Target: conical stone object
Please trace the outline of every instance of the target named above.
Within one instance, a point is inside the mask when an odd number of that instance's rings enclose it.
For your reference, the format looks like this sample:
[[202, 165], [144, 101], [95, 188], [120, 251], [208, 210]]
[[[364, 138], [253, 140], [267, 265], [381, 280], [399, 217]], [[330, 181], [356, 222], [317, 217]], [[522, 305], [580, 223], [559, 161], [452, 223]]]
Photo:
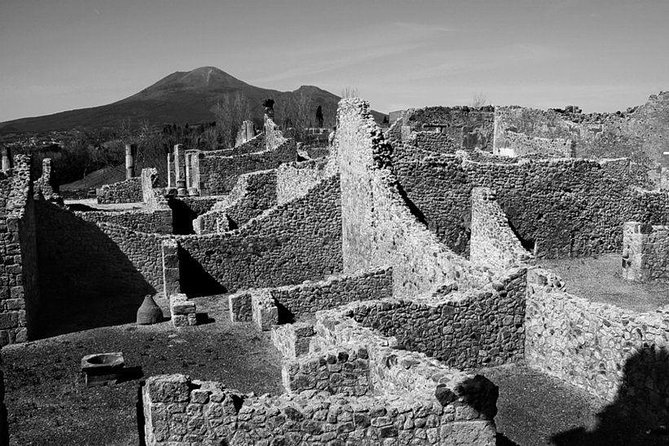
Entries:
[[162, 311], [158, 305], [155, 302], [152, 295], [146, 295], [142, 304], [139, 308], [137, 312], [136, 323], [140, 325], [148, 325], [158, 323], [162, 321], [163, 315]]

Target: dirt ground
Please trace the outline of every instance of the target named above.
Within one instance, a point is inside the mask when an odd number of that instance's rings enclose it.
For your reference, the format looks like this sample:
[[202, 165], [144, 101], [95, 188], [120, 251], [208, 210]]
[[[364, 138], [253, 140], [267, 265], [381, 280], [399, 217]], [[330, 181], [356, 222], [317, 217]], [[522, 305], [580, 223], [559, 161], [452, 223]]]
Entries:
[[566, 291], [577, 296], [599, 302], [606, 303], [639, 312], [652, 311], [658, 308], [669, 304], [669, 284], [661, 283], [651, 283], [643, 284], [630, 282], [623, 279], [621, 273], [621, 254], [607, 254], [596, 257], [556, 260], [540, 260], [538, 265], [551, 270], [563, 278], [566, 284]]
[[245, 392], [281, 394], [280, 375], [280, 356], [271, 343], [268, 333], [260, 333], [250, 324], [233, 324], [228, 321], [221, 298], [197, 298], [198, 311], [207, 311], [211, 320], [203, 325], [176, 330], [169, 321], [151, 326], [137, 326], [133, 324], [97, 328], [3, 348], [2, 353], [5, 371], [6, 397], [11, 445], [139, 445], [136, 410], [139, 379], [110, 386], [86, 388], [80, 373], [80, 359], [86, 354], [123, 351], [126, 367], [140, 367], [144, 379], [148, 376], [167, 373], [185, 373], [196, 379], [221, 381], [229, 387]]

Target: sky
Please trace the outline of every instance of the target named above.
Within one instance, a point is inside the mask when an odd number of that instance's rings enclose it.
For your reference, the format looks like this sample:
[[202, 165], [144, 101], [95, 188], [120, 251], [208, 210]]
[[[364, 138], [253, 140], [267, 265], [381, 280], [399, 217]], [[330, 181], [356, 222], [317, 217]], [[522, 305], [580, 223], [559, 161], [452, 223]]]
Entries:
[[669, 0], [443, 0], [439, 1], [417, 0], [270, 0], [0, 0], [0, 121], [110, 103], [132, 95], [175, 71], [188, 71], [203, 66], [215, 66], [252, 85], [280, 90], [294, 90], [303, 85], [315, 85], [339, 95], [346, 88], [353, 88], [377, 110], [387, 111], [432, 105], [468, 105], [478, 96], [495, 105], [520, 105], [544, 108], [577, 104], [587, 112], [621, 110], [644, 103], [650, 95], [669, 88]]

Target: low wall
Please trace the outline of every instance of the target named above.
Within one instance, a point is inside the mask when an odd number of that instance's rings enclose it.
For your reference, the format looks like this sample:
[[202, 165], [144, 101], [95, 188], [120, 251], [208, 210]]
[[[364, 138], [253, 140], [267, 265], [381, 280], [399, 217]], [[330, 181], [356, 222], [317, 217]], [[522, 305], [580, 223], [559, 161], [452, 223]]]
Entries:
[[177, 236], [184, 255], [182, 263], [182, 277], [186, 282], [185, 293], [189, 286], [197, 288], [199, 279], [195, 279], [185, 271], [189, 270], [231, 292], [238, 289], [282, 286], [317, 279], [340, 272], [342, 267], [341, 252], [341, 206], [339, 196], [339, 178], [335, 176], [324, 181], [312, 189], [303, 197], [267, 211], [237, 230], [219, 234], [208, 234], [200, 236]]
[[490, 446], [495, 444], [495, 429], [492, 421], [478, 418], [475, 412], [451, 405], [445, 407], [424, 398], [422, 394], [411, 397], [332, 397], [314, 392], [292, 395], [250, 397], [225, 388], [221, 383], [197, 381], [183, 375], [161, 375], [148, 378], [142, 390], [146, 446], [181, 444], [220, 444], [251, 445], [267, 443], [316, 444], [328, 444], [332, 442], [371, 443], [409, 444], [414, 441], [423, 444], [458, 444], [476, 446]]
[[321, 281], [307, 281], [302, 284], [275, 288], [246, 290], [230, 297], [232, 321], [248, 321], [252, 320], [251, 300], [254, 295], [268, 293], [279, 309], [279, 318], [281, 323], [291, 322], [297, 319], [307, 318], [314, 315], [317, 311], [335, 308], [356, 301], [382, 299], [392, 296], [392, 270], [388, 268], [376, 271], [359, 273], [354, 275], [345, 275], [333, 276]]
[[360, 302], [351, 307], [352, 318], [363, 326], [374, 328], [385, 336], [394, 336], [403, 348], [420, 352], [438, 359], [449, 366], [464, 369], [491, 366], [522, 360], [524, 351], [525, 289], [525, 270], [521, 268], [512, 272], [505, 281], [496, 283], [485, 291], [458, 292], [446, 290], [436, 293], [431, 298], [413, 299], [387, 299], [379, 301]]
[[666, 373], [669, 367], [669, 313], [662, 311], [647, 313], [636, 313], [571, 295], [565, 292], [562, 280], [551, 272], [539, 268], [528, 271], [527, 302], [525, 326], [525, 361], [532, 367], [582, 388], [611, 402], [622, 401], [631, 413], [648, 423], [664, 424], [669, 416], [669, 407], [665, 404], [669, 394], [669, 380]]
[[172, 234], [173, 230], [173, 218], [171, 209], [164, 209], [166, 210], [142, 211], [108, 212], [102, 211], [73, 212], [76, 216], [84, 220], [96, 223], [108, 223], [125, 227], [132, 230], [149, 233], [168, 234]]
[[297, 154], [294, 141], [289, 140], [276, 148], [276, 149], [236, 156], [218, 156], [203, 152], [204, 157], [199, 160], [200, 177], [203, 187], [202, 193], [206, 195], [223, 194], [229, 193], [235, 185], [240, 174], [277, 168], [280, 164], [296, 160]]
[[104, 185], [100, 188], [96, 190], [97, 202], [101, 204], [128, 203], [143, 202], [142, 182], [140, 177], [135, 177], [120, 182]]

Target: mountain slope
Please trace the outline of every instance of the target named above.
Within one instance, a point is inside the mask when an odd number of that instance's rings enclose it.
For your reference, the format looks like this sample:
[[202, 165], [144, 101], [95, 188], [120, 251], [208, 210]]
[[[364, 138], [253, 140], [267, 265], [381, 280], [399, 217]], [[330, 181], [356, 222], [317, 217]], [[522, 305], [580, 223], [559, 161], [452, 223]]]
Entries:
[[[326, 126], [334, 125], [338, 96], [313, 86], [303, 86], [292, 92], [284, 92], [252, 86], [214, 67], [203, 67], [187, 72], [175, 72], [136, 94], [108, 105], [67, 111], [43, 116], [17, 119], [0, 123], [0, 133], [21, 132], [42, 132], [54, 130], [67, 130], [75, 128], [94, 128], [118, 126], [121, 121], [126, 120], [133, 122], [147, 121], [151, 124], [158, 125], [173, 123], [183, 124], [204, 122], [216, 120], [212, 109], [216, 104], [230, 102], [241, 96], [249, 105], [250, 118], [262, 118], [263, 109], [261, 105], [264, 99], [271, 98], [275, 99], [277, 111], [284, 104], [297, 100], [302, 95], [306, 95], [309, 113], [314, 113], [318, 105], [322, 106]], [[385, 115], [374, 111], [375, 119], [382, 120]]]

